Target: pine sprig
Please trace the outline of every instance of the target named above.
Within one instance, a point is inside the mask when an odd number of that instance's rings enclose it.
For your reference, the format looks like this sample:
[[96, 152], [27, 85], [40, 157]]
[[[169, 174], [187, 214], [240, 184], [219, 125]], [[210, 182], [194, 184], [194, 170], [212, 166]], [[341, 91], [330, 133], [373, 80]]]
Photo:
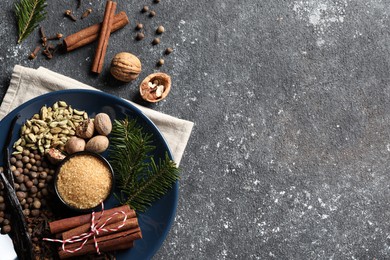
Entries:
[[15, 13], [17, 18], [18, 26], [18, 43], [20, 43], [30, 35], [38, 26], [41, 21], [45, 19], [46, 15], [45, 9], [47, 5], [45, 0], [20, 0], [20, 2], [15, 4]]
[[122, 204], [128, 204], [133, 208], [140, 211], [144, 211], [155, 201], [163, 196], [179, 178], [179, 170], [176, 165], [169, 157], [166, 152], [165, 158], [159, 160], [158, 165], [151, 155], [155, 148], [152, 144], [152, 135], [145, 133], [141, 127], [137, 125], [135, 120], [130, 120], [126, 119], [121, 121], [116, 120], [113, 125], [113, 129], [111, 133], [110, 155], [109, 159], [117, 178], [117, 185], [120, 190], [118, 198]]

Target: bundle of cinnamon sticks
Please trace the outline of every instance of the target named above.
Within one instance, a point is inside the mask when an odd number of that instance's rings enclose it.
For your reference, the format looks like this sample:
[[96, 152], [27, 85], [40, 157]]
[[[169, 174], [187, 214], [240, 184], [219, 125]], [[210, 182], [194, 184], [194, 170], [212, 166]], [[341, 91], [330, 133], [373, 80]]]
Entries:
[[[135, 240], [142, 238], [142, 234], [137, 220], [135, 211], [127, 205], [115, 208], [109, 209], [104, 211], [102, 216], [100, 211], [95, 213], [96, 218], [100, 218], [96, 227], [98, 229], [105, 223], [104, 229], [117, 229], [116, 231], [100, 232], [95, 235], [100, 252], [106, 252], [132, 248]], [[79, 235], [89, 232], [91, 228], [92, 214], [88, 214], [54, 221], [49, 223], [50, 231], [57, 239], [66, 240]], [[78, 248], [82, 245], [83, 241], [72, 243], [67, 243], [65, 246], [65, 252], [60, 246], [58, 252], [60, 259], [64, 259], [77, 256], [96, 253], [95, 241], [91, 236], [80, 250], [73, 252], [69, 252]], [[124, 214], [118, 214], [118, 212], [125, 212], [127, 219], [124, 223]], [[117, 228], [123, 224], [119, 229]]]

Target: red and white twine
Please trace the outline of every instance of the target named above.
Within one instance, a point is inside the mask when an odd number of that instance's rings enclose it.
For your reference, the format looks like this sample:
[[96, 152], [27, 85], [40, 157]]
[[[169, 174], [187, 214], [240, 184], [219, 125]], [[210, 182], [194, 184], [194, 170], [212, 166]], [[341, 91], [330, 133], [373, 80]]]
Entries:
[[[104, 205], [102, 202], [102, 209], [100, 215], [95, 222], [95, 211], [92, 212], [91, 225], [90, 231], [79, 235], [74, 236], [65, 240], [47, 238], [43, 238], [43, 240], [51, 242], [57, 242], [62, 243], [62, 250], [66, 252], [73, 253], [78, 251], [82, 249], [85, 244], [86, 244], [90, 237], [93, 237], [94, 241], [95, 248], [97, 253], [100, 254], [100, 252], [96, 236], [103, 232], [115, 232], [124, 226], [127, 219], [127, 214], [123, 211], [117, 211], [112, 214], [109, 218], [105, 220], [103, 224], [99, 226], [99, 222], [104, 213]], [[118, 227], [114, 228], [104, 228], [107, 223], [116, 215], [123, 214], [124, 216], [122, 223]], [[70, 244], [74, 243], [82, 241], [84, 242], [78, 248], [71, 250], [65, 248], [66, 244]]]

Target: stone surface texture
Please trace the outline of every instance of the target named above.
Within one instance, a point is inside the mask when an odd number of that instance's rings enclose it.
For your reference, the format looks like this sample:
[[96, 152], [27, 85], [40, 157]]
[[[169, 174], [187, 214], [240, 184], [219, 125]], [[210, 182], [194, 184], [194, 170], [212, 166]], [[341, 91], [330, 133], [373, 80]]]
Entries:
[[[34, 68], [43, 66], [105, 91], [137, 102], [167, 114], [194, 121], [194, 130], [181, 164], [180, 196], [174, 225], [155, 259], [390, 259], [390, 79], [389, 74], [390, 52], [390, 2], [385, 0], [247, 0], [183, 1], [163, 0], [158, 4], [149, 1], [118, 1], [118, 10], [125, 10], [129, 16], [131, 24], [111, 36], [103, 73], [95, 77], [90, 70], [96, 43], [67, 54], [58, 54], [50, 61], [41, 56], [31, 62], [27, 57], [40, 39], [37, 30], [23, 44], [17, 45], [16, 21], [13, 12], [14, 1], [6, 0], [0, 3], [1, 71], [0, 100], [7, 89], [13, 67], [17, 64]], [[66, 35], [103, 19], [104, 1], [82, 0], [81, 8], [77, 9], [77, 1], [50, 0], [47, 5], [48, 17], [42, 24], [49, 36], [58, 32]], [[149, 74], [158, 71], [166, 72], [171, 75], [173, 83], [169, 96], [163, 101], [152, 105], [141, 102], [138, 93], [138, 84]], [[123, 51], [131, 52], [141, 58], [143, 69], [139, 78], [132, 83], [121, 83], [109, 75], [109, 62], [115, 54]], [[73, 9], [78, 18], [88, 6], [94, 10], [87, 19], [74, 22], [63, 16], [64, 9]], [[135, 22], [144, 23], [145, 40], [135, 41]], [[153, 46], [154, 32], [159, 25], [166, 27], [160, 44]], [[145, 4], [158, 14], [152, 18], [140, 12]], [[163, 53], [166, 47], [173, 47], [174, 52], [167, 57]], [[159, 58], [165, 58], [165, 63], [160, 69], [155, 65]]]

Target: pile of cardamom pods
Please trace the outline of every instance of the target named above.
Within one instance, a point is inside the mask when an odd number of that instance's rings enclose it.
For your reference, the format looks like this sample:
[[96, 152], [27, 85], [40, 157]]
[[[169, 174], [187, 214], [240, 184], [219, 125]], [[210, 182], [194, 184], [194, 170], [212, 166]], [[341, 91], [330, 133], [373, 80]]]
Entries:
[[26, 149], [38, 150], [41, 154], [45, 154], [50, 148], [56, 148], [60, 150], [63, 150], [66, 143], [69, 138], [75, 135], [75, 130], [79, 123], [88, 118], [88, 114], [84, 111], [74, 109], [64, 101], [56, 101], [51, 107], [43, 106], [40, 110], [39, 114], [35, 114], [31, 119], [26, 120], [25, 124], [21, 127], [20, 138], [15, 142], [13, 146], [15, 150], [12, 154], [19, 154]]

